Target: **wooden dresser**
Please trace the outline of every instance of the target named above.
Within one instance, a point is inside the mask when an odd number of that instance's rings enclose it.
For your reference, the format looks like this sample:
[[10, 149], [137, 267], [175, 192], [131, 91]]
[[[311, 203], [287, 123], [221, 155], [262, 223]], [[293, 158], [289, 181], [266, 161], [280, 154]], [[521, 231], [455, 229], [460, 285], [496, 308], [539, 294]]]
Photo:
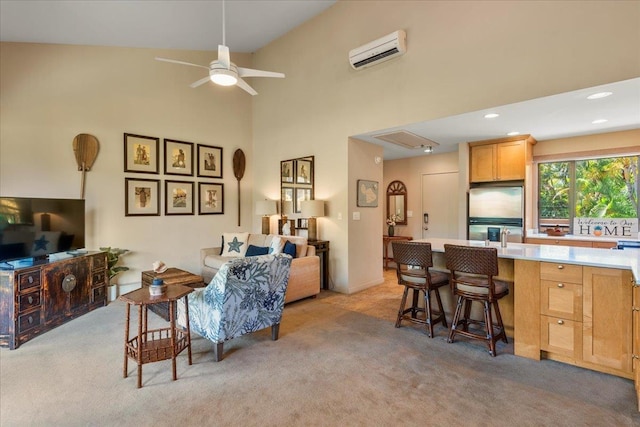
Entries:
[[106, 252], [89, 252], [81, 255], [66, 255], [60, 259], [54, 260], [15, 262], [12, 270], [0, 270], [0, 346], [12, 349], [18, 348], [21, 344], [35, 337], [94, 309], [106, 305], [106, 287], [108, 283]]

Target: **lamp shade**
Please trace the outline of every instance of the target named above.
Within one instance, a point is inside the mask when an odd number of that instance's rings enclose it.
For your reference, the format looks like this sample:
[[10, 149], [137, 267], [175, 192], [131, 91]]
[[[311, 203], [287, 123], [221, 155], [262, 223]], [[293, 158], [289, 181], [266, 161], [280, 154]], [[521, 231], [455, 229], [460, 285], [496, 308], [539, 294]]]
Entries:
[[307, 200], [301, 202], [301, 213], [303, 217], [311, 218], [324, 216], [324, 202], [320, 200]]
[[276, 201], [272, 200], [264, 200], [262, 201], [257, 201], [255, 208], [255, 214], [267, 216], [277, 214], [277, 206]]

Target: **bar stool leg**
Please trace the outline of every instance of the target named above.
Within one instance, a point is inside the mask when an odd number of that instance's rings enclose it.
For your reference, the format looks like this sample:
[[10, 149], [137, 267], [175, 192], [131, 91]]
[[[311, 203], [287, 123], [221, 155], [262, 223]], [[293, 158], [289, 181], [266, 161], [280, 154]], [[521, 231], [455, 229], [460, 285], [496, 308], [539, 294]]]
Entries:
[[432, 339], [434, 335], [433, 326], [433, 322], [431, 304], [431, 300], [430, 291], [428, 288], [424, 290], [425, 310], [425, 318], [427, 329], [428, 336]]
[[487, 338], [489, 346], [489, 352], [491, 356], [495, 357], [496, 353], [495, 348], [495, 343], [491, 310], [491, 303], [487, 300], [483, 301], [484, 309], [484, 314], [487, 334]]
[[446, 319], [445, 311], [444, 310], [443, 305], [440, 294], [439, 289], [435, 289], [434, 291], [436, 295], [436, 298], [440, 313], [441, 319], [442, 325], [443, 323], [444, 328], [447, 328], [448, 326]]
[[405, 286], [405, 287], [401, 301], [400, 308], [398, 314], [398, 315], [395, 326], [397, 328], [400, 328], [402, 317], [403, 319], [405, 307], [408, 294], [409, 288]]
[[494, 306], [494, 309], [496, 316], [497, 321], [501, 331], [503, 341], [508, 344], [508, 341], [504, 327], [499, 307], [499, 303], [497, 300], [493, 302]]
[[463, 297], [459, 296], [457, 301], [456, 308], [452, 322], [451, 327], [447, 341], [449, 343], [453, 343], [454, 338], [457, 326], [462, 309]]

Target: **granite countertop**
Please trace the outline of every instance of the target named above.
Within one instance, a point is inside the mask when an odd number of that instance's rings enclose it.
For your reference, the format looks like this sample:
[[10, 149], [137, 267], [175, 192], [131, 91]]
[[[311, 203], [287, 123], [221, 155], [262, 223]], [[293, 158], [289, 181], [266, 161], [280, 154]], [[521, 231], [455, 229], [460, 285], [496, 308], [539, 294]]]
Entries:
[[[631, 269], [636, 284], [640, 286], [640, 249], [629, 249], [621, 250], [579, 247], [571, 246], [547, 245], [516, 243], [509, 242], [507, 248], [502, 248], [499, 242], [490, 242], [489, 246], [497, 248], [498, 257], [502, 258], [564, 263], [607, 268]], [[431, 238], [414, 240], [418, 242], [422, 241], [431, 243], [433, 252], [444, 252], [444, 244], [450, 244], [485, 247], [485, 241], [447, 239], [441, 238]]]

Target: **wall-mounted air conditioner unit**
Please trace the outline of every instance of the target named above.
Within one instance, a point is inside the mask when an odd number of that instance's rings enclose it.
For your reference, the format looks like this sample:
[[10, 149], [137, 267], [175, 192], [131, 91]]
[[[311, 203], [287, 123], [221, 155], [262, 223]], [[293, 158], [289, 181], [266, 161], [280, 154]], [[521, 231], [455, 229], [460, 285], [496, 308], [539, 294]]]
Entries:
[[357, 70], [368, 67], [393, 58], [406, 53], [406, 34], [404, 30], [399, 30], [373, 41], [354, 49], [349, 52], [349, 60], [352, 67]]

